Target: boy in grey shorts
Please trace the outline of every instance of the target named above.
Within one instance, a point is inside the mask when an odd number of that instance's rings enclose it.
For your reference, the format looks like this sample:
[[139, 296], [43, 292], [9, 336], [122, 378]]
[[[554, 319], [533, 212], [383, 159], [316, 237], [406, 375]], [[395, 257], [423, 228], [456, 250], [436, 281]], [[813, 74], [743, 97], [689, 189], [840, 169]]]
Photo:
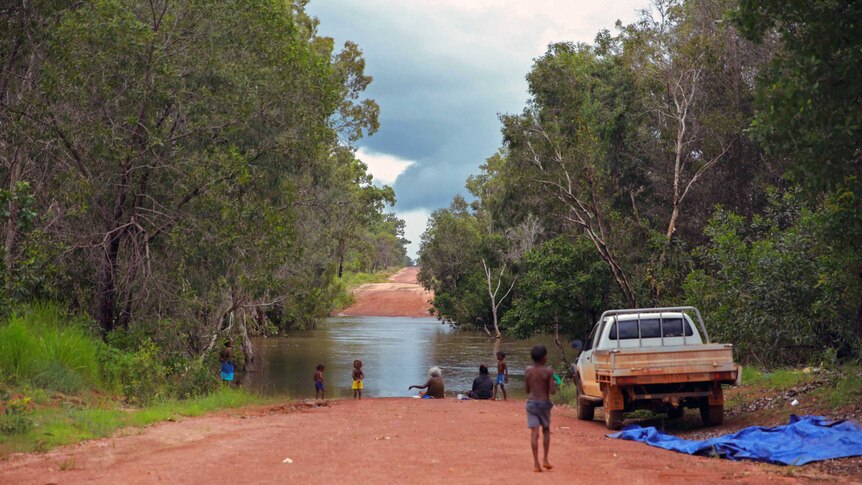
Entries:
[[[557, 391], [553, 377], [554, 373], [552, 369], [546, 366], [547, 358], [547, 349], [541, 345], [536, 345], [531, 351], [531, 358], [535, 364], [527, 368], [525, 375], [525, 382], [528, 399], [526, 403], [527, 423], [531, 431], [531, 444], [534, 461], [534, 471], [543, 472], [542, 467], [549, 470], [552, 468], [548, 460], [548, 454], [550, 442], [550, 418], [553, 405], [549, 396]], [[538, 448], [539, 426], [543, 431], [543, 441], [544, 459], [541, 465], [538, 459]]]

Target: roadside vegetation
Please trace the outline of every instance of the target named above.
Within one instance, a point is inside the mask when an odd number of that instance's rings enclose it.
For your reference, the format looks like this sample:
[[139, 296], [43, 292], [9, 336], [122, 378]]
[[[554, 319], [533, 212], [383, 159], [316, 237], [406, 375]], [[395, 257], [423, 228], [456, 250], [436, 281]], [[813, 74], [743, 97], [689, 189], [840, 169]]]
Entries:
[[390, 212], [395, 200], [393, 188], [376, 183], [356, 153], [355, 142], [377, 130], [379, 106], [364, 94], [370, 81], [360, 47], [349, 41], [340, 46], [318, 33], [318, 20], [306, 13], [303, 0], [145, 2], [119, 0], [68, 2], [11, 2], [0, 8], [0, 228], [0, 443], [4, 450], [39, 449], [109, 433], [116, 428], [256, 401], [246, 392], [219, 388], [217, 354], [226, 340], [234, 343], [234, 359], [240, 370], [255, 364], [251, 337], [312, 327], [349, 299], [350, 286], [407, 264], [403, 222]]
[[80, 440], [107, 436], [120, 428], [146, 425], [183, 416], [196, 416], [209, 411], [265, 402], [262, 398], [241, 389], [221, 387], [217, 377], [218, 366], [215, 359], [190, 359], [166, 352], [150, 339], [132, 346], [136, 351], [118, 347], [119, 338], [100, 339], [95, 323], [86, 318], [73, 316], [52, 305], [43, 304], [23, 308], [0, 323], [0, 456], [17, 451], [41, 451]]
[[690, 305], [700, 308], [712, 340], [733, 343], [737, 360], [761, 369], [803, 368], [825, 362], [841, 365], [862, 359], [862, 102], [860, 90], [862, 3], [846, 1], [817, 1], [796, 5], [768, 0], [653, 0], [636, 22], [597, 32], [594, 43], [553, 43], [526, 74], [531, 97], [521, 112], [501, 115], [502, 145], [465, 184], [470, 197], [456, 196], [449, 207], [432, 212], [419, 252], [420, 282], [434, 293], [433, 306], [441, 320], [486, 329], [489, 334], [525, 337], [535, 333], [560, 333], [562, 342], [583, 338], [606, 309]]

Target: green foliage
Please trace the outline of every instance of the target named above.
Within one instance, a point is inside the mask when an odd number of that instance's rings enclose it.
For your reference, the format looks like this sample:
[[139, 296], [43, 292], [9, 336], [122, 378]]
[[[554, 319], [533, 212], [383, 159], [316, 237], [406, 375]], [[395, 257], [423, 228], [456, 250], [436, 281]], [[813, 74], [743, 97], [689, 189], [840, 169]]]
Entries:
[[463, 198], [457, 196], [449, 208], [437, 210], [430, 215], [427, 231], [423, 234], [419, 255], [419, 281], [424, 287], [434, 291], [433, 305], [440, 318], [446, 321], [461, 324], [476, 323], [481, 320], [483, 324], [490, 324], [492, 319], [488, 297], [488, 288], [482, 266], [482, 259], [488, 252], [489, 238], [484, 233], [480, 216], [471, 212]]
[[573, 384], [564, 384], [557, 389], [556, 394], [552, 396], [553, 402], [557, 404], [570, 405], [574, 406], [577, 405], [577, 387]]
[[[498, 308], [503, 328], [518, 337], [557, 330], [581, 336], [599, 311], [620, 306], [675, 306], [686, 302], [701, 308], [714, 339], [733, 343], [742, 360], [764, 366], [847, 361], [862, 356], [862, 182], [859, 178], [862, 123], [860, 99], [862, 3], [846, 1], [783, 2], [774, 0], [655, 0], [632, 25], [616, 24], [618, 32], [600, 31], [593, 44], [555, 43], [535, 62], [527, 76], [531, 98], [521, 113], [501, 115], [504, 144], [466, 181], [474, 202], [457, 197], [450, 208], [434, 212], [423, 237], [420, 280], [435, 293], [434, 305], [443, 319], [463, 323], [489, 323], [488, 285], [478, 267], [487, 258], [495, 268], [507, 267], [504, 285], [516, 280], [511, 299]], [[530, 225], [526, 246], [512, 236]]]
[[105, 362], [106, 373], [113, 377], [113, 382], [119, 383], [122, 394], [133, 404], [144, 405], [166, 396], [167, 370], [161, 360], [159, 348], [150, 340], [145, 340], [137, 351], [133, 353], [111, 352]]
[[68, 317], [55, 306], [47, 305], [37, 305], [23, 309], [20, 313], [11, 316], [0, 327], [0, 374], [5, 382], [13, 384], [30, 384], [64, 392], [76, 392], [87, 386], [96, 386], [100, 385], [99, 355], [102, 343], [87, 332], [82, 321]]
[[606, 265], [596, 256], [594, 246], [585, 238], [580, 238], [573, 243], [562, 237], [557, 237], [528, 252], [525, 257], [523, 274], [519, 280], [511, 310], [506, 313], [503, 321], [515, 337], [525, 338], [535, 333], [553, 332], [555, 325], [559, 325], [559, 330], [567, 335], [585, 337], [600, 314], [613, 300], [613, 282]]
[[781, 390], [788, 389], [805, 382], [811, 381], [815, 377], [811, 374], [807, 374], [798, 369], [777, 368], [767, 372], [763, 372], [751, 367], [743, 367], [743, 375], [742, 379], [743, 385], [749, 386], [762, 387]]
[[765, 365], [786, 363], [800, 364], [821, 359], [827, 350], [834, 349], [844, 358], [853, 356], [858, 343], [853, 335], [854, 302], [844, 300], [846, 267], [853, 261], [844, 261], [831, 251], [831, 236], [825, 223], [833, 217], [835, 209], [829, 205], [812, 211], [794, 193], [776, 194], [765, 217], [756, 217], [750, 222], [731, 212], [718, 210], [706, 229], [711, 243], [698, 252], [705, 262], [704, 269], [693, 271], [688, 277], [685, 285], [688, 301], [701, 308], [714, 339], [733, 342], [742, 358]]
[[757, 114], [751, 125], [752, 134], [770, 153], [794, 159], [790, 172], [795, 181], [809, 189], [809, 194], [815, 197], [825, 190], [830, 191], [842, 183], [847, 175], [859, 175], [862, 164], [859, 148], [862, 144], [862, 83], [858, 82], [862, 69], [862, 4], [854, 0], [814, 0], [803, 2], [788, 2], [780, 0], [741, 0], [733, 15], [736, 23], [748, 38], [759, 41], [777, 37], [781, 45], [758, 83]]
[[5, 392], [0, 392], [0, 419], [0, 435], [5, 435], [24, 434], [28, 432], [32, 429], [33, 425], [31, 406], [29, 397], [14, 398]]

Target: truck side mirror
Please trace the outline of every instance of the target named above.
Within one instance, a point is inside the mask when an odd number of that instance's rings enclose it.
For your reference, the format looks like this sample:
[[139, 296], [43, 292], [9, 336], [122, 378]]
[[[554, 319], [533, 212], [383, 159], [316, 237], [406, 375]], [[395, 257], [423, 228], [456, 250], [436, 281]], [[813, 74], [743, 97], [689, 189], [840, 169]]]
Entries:
[[579, 350], [579, 351], [583, 349], [583, 342], [579, 339], [575, 339], [571, 341], [571, 345], [573, 349]]

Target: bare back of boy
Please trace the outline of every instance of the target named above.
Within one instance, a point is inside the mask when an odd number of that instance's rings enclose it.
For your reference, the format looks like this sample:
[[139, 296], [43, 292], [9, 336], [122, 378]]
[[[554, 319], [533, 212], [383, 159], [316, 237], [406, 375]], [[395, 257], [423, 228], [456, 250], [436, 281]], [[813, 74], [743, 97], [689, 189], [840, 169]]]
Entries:
[[534, 365], [527, 368], [525, 375], [525, 385], [528, 396], [528, 400], [541, 401], [550, 401], [550, 395], [556, 392], [553, 376], [554, 372], [551, 368], [544, 365]]

